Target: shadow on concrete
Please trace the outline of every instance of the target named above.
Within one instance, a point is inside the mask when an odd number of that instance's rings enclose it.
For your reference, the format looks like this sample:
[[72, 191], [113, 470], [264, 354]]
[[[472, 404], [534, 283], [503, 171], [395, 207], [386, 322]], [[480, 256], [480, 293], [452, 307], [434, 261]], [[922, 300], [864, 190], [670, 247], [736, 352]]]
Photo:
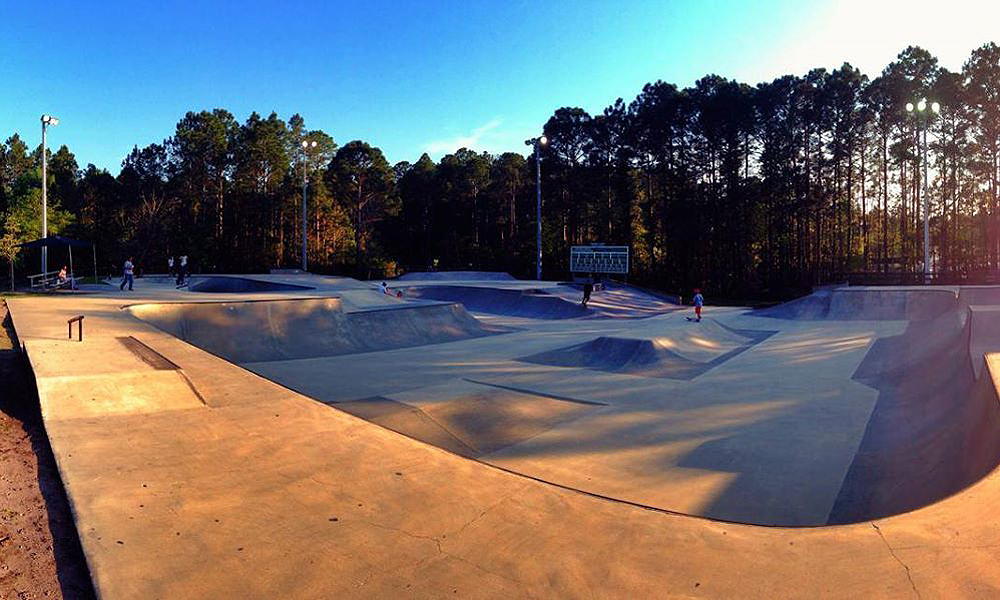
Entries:
[[[879, 391], [879, 396], [855, 459], [849, 470], [829, 518], [831, 524], [855, 522], [913, 510], [957, 492], [982, 478], [1000, 464], [1000, 405], [990, 375], [985, 369], [976, 380], [972, 360], [983, 361], [983, 356], [970, 356], [971, 315], [963, 321], [957, 311], [931, 321], [911, 322], [903, 334], [877, 340], [854, 374], [854, 379]], [[1000, 350], [999, 339], [991, 350]]]
[[19, 351], [19, 344], [8, 313], [2, 323], [4, 335], [9, 337], [14, 348], [10, 350], [0, 350], [0, 372], [4, 374], [5, 393], [0, 396], [0, 410], [19, 421], [28, 436], [37, 461], [38, 486], [46, 507], [48, 525], [53, 543], [53, 552], [60, 589], [64, 598], [83, 599], [96, 598], [91, 578], [67, 497], [51, 450], [41, 414], [37, 390], [26, 355]]

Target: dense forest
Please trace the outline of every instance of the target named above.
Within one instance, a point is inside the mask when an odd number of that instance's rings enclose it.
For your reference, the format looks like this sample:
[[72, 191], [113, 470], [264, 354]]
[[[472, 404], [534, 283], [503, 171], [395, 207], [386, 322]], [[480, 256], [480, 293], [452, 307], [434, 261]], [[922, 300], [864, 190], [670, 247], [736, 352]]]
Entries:
[[[684, 90], [663, 81], [647, 84], [629, 104], [620, 99], [596, 116], [572, 107], [559, 108], [543, 126], [548, 142], [541, 150], [544, 277], [567, 277], [569, 246], [598, 242], [630, 245], [633, 255], [631, 280], [684, 294], [697, 284], [717, 297], [781, 297], [855, 273], [915, 273], [923, 270], [923, 132], [926, 127], [932, 271], [965, 278], [1000, 269], [1000, 47], [991, 42], [973, 51], [959, 73], [946, 70], [928, 50], [909, 46], [874, 79], [848, 64], [832, 71], [820, 68], [753, 86], [710, 74]], [[302, 182], [307, 178], [309, 270], [374, 278], [427, 268], [505, 270], [522, 277], [533, 277], [535, 245], [535, 164], [530, 152], [493, 155], [462, 149], [435, 162], [425, 154], [413, 163], [390, 164], [379, 149], [359, 140], [338, 145], [330, 133], [307, 129], [303, 117], [252, 114], [242, 123], [225, 109], [187, 113], [164, 142], [132, 150], [116, 177], [92, 164], [83, 169], [66, 145], [49, 154], [49, 232], [96, 242], [102, 272], [131, 254], [146, 272], [163, 272], [168, 254], [189, 254], [195, 271], [249, 272], [299, 265]], [[30, 150], [16, 132], [0, 146], [1, 246], [37, 237], [40, 230], [41, 149]], [[940, 104], [940, 111], [907, 111], [905, 105], [923, 98]]]

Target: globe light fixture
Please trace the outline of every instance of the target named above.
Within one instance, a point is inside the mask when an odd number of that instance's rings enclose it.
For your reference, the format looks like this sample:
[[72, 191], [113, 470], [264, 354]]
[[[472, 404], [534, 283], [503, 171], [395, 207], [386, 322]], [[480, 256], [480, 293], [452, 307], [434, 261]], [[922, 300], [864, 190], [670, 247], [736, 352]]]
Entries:
[[921, 99], [917, 104], [917, 108], [919, 111], [923, 111], [926, 109], [927, 105], [926, 99]]
[[940, 104], [937, 102], [932, 102], [931, 107], [932, 111], [936, 114], [940, 112]]
[[905, 106], [907, 111], [911, 113], [914, 109], [914, 105], [912, 102], [908, 102]]

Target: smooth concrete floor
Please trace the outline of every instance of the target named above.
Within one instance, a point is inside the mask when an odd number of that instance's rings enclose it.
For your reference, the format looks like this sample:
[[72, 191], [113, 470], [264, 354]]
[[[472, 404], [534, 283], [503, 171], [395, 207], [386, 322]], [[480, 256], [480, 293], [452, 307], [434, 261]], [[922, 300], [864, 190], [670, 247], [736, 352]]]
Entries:
[[[284, 385], [277, 385], [154, 329], [119, 310], [128, 301], [191, 301], [193, 294], [151, 285], [131, 296], [115, 293], [9, 298], [15, 326], [36, 372], [46, 425], [100, 597], [556, 597], [996, 597], [1000, 592], [1000, 523], [993, 517], [1000, 489], [997, 472], [949, 499], [911, 513], [847, 526], [804, 528], [759, 527], [660, 512], [580, 493], [570, 488], [678, 511], [740, 519], [744, 499], [813, 475], [816, 484], [777, 492], [753, 506], [754, 514], [792, 515], [806, 524], [819, 519], [857, 444], [873, 400], [848, 377], [874, 338], [899, 332], [904, 323], [779, 323], [719, 309], [712, 317], [744, 329], [780, 331], [689, 382], [526, 364], [511, 359], [598, 335], [644, 333], [688, 325], [679, 314], [632, 322], [572, 321], [559, 325], [490, 318], [523, 330], [491, 338], [361, 355], [248, 365]], [[315, 402], [296, 391], [329, 403], [377, 395], [423, 407], [482, 388], [600, 403], [571, 420], [479, 458], [538, 479], [530, 479], [435, 448]], [[198, 399], [172, 384], [178, 376], [137, 362], [125, 347], [110, 340], [131, 335], [177, 365]], [[371, 288], [350, 281], [308, 294], [353, 294], [361, 306]], [[85, 313], [85, 342], [66, 341], [66, 318]], [[991, 354], [986, 364], [994, 377], [997, 359]], [[232, 297], [197, 294], [197, 301]], [[816, 472], [796, 470], [803, 463], [813, 463]]]
[[[483, 461], [550, 482], [661, 509], [730, 521], [787, 525], [824, 525], [859, 445], [878, 392], [850, 379], [875, 337], [899, 333], [906, 323], [855, 322], [848, 324], [814, 324], [746, 317], [741, 310], [717, 309], [701, 323], [690, 322], [682, 312], [642, 320], [560, 321], [527, 324], [525, 319], [497, 321], [524, 329], [505, 335], [377, 353], [245, 364], [248, 369], [322, 402], [334, 403], [379, 396], [431, 411], [433, 406], [487, 391], [492, 386], [604, 405], [575, 419], [560, 423], [532, 437], [479, 457]], [[775, 334], [690, 381], [635, 376], [580, 368], [551, 367], [515, 361], [519, 357], [574, 344], [599, 336], [654, 337], [708, 325], [709, 319], [760, 331], [779, 330]]]

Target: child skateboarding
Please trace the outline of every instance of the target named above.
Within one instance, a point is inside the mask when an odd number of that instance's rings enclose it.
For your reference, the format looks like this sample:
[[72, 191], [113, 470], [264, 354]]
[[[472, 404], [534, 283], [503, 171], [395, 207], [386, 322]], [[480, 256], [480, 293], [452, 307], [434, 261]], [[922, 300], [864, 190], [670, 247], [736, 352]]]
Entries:
[[694, 289], [695, 294], [693, 298], [693, 302], [696, 316], [694, 320], [697, 322], [701, 322], [701, 318], [702, 308], [704, 303], [704, 299], [699, 288]]

